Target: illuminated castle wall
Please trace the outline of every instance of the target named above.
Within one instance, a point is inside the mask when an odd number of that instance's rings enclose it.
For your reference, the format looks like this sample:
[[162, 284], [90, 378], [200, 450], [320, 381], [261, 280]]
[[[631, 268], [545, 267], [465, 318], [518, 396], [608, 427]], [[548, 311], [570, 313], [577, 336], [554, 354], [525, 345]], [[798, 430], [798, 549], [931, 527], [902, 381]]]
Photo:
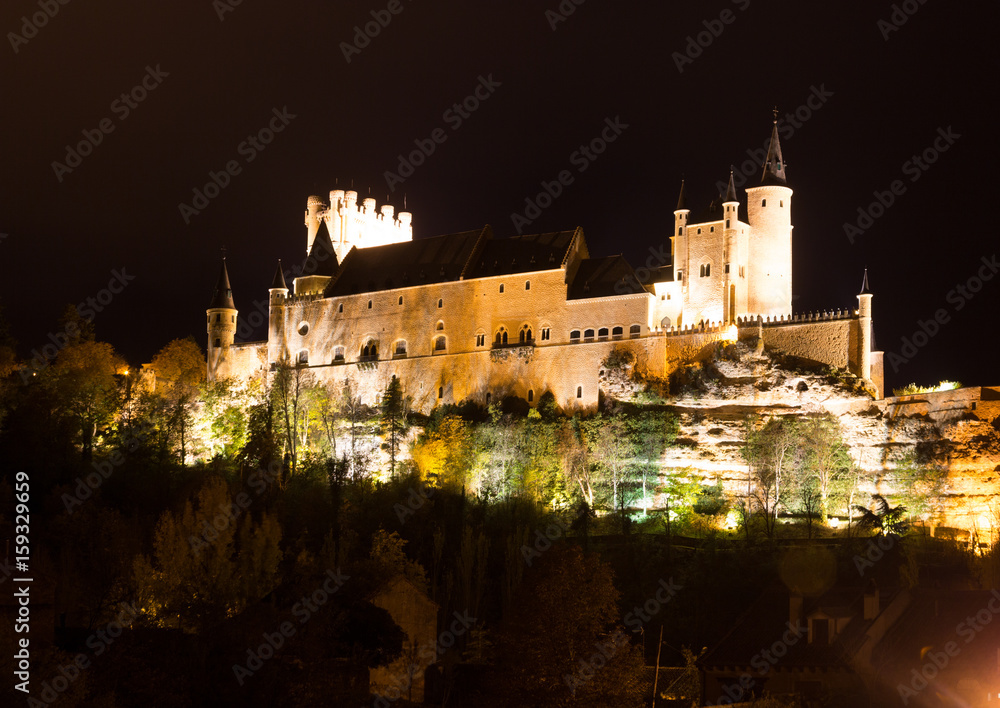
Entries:
[[208, 315], [209, 378], [265, 376], [281, 362], [308, 368], [319, 380], [340, 386], [349, 380], [365, 403], [374, 403], [395, 374], [419, 411], [472, 398], [484, 404], [512, 394], [534, 403], [549, 390], [564, 409], [593, 409], [598, 401], [602, 361], [615, 346], [626, 346], [636, 354], [641, 371], [663, 378], [685, 354], [721, 339], [762, 337], [765, 344], [804, 358], [846, 368], [881, 389], [881, 358], [871, 350], [871, 294], [859, 295], [859, 310], [815, 319], [793, 318], [791, 310], [791, 199], [775, 129], [760, 186], [747, 189], [748, 220], [739, 219], [740, 203], [733, 187], [711, 207], [705, 220], [691, 220], [683, 190], [675, 212], [671, 265], [654, 270], [651, 282], [641, 283], [623, 257], [591, 257], [582, 229], [497, 239], [489, 228], [413, 240], [411, 216], [366, 199], [359, 209], [355, 191], [332, 190], [329, 201], [309, 196], [305, 216], [308, 275], [297, 276], [289, 290], [280, 263], [269, 291], [268, 341], [238, 344], [234, 340], [237, 314], [225, 264]]

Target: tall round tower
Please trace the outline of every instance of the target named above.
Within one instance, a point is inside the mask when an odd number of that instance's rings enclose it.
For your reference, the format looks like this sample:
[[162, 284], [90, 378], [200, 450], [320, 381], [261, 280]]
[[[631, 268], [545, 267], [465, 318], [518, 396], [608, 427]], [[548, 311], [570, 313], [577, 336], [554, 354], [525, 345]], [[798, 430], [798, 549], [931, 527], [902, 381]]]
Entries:
[[746, 189], [748, 201], [748, 219], [750, 227], [748, 277], [748, 309], [750, 314], [770, 316], [790, 315], [792, 311], [792, 227], [790, 213], [792, 191], [787, 185], [785, 169], [778, 136], [777, 115], [776, 110], [769, 148], [764, 162], [761, 182], [759, 186]]
[[285, 305], [289, 292], [283, 273], [280, 259], [269, 291], [269, 315], [267, 344], [268, 348], [268, 362], [273, 364], [281, 360], [286, 352], [285, 339]]
[[859, 317], [859, 330], [857, 359], [859, 372], [856, 374], [865, 381], [871, 382], [872, 358], [871, 354], [872, 346], [872, 312], [871, 308], [872, 294], [869, 288], [866, 268], [861, 291], [858, 295], [859, 305], [858, 313]]
[[234, 343], [238, 311], [235, 306], [224, 256], [223, 262], [213, 297], [207, 312], [208, 347], [207, 347], [208, 381], [214, 380], [219, 372], [220, 366], [224, 363], [229, 347]]

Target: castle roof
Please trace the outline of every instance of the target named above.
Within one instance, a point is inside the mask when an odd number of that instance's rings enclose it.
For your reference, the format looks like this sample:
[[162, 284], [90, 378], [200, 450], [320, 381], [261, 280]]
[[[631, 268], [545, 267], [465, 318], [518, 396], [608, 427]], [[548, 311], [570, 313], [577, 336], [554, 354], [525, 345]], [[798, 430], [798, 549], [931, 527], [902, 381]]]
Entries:
[[495, 239], [488, 224], [481, 229], [372, 247], [351, 250], [325, 291], [326, 296], [346, 295], [483, 277], [556, 269], [562, 266], [574, 243], [575, 231], [569, 231]]
[[644, 285], [637, 278], [633, 269], [621, 255], [600, 258], [589, 258], [581, 261], [572, 281], [568, 287], [567, 298], [569, 300], [623, 295], [646, 292]]
[[226, 265], [225, 257], [223, 260], [220, 273], [209, 309], [236, 309], [232, 295], [232, 291]]
[[787, 186], [785, 167], [782, 157], [778, 133], [777, 118], [775, 117], [767, 156], [764, 163], [762, 178], [760, 186]]
[[729, 178], [726, 195], [725, 196], [725, 202], [737, 202], [738, 200], [734, 183], [733, 170], [731, 167]]
[[675, 211], [687, 209], [685, 202], [685, 183], [683, 179], [682, 180], [677, 205]]
[[865, 268], [864, 273], [862, 286], [859, 295], [871, 294], [868, 281], [867, 268]]
[[310, 275], [333, 277], [337, 271], [339, 264], [325, 220], [320, 220], [319, 227], [308, 256], [316, 263], [315, 270]]
[[280, 259], [279, 258], [276, 272], [271, 285], [271, 289], [288, 289], [284, 277]]

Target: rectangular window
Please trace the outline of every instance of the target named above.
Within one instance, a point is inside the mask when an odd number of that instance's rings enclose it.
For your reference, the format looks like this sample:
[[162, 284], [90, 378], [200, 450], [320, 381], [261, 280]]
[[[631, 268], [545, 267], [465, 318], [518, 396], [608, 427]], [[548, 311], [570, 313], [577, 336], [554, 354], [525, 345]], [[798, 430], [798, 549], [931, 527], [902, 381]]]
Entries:
[[726, 219], [725, 222], [725, 228], [730, 228], [730, 219]]
[[730, 264], [728, 263], [726, 263], [724, 267], [724, 272], [727, 274], [731, 273], [730, 272]]

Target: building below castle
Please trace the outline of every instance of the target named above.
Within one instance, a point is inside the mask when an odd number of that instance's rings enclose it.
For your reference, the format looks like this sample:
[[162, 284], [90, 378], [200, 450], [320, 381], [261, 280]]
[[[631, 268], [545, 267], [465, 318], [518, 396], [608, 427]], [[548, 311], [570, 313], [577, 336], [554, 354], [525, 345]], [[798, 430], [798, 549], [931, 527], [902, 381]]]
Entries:
[[269, 291], [268, 338], [263, 342], [236, 343], [237, 312], [225, 262], [208, 312], [208, 378], [266, 376], [284, 363], [307, 369], [321, 382], [340, 385], [348, 380], [365, 403], [374, 404], [394, 375], [399, 378], [415, 409], [426, 412], [439, 404], [474, 400], [485, 405], [513, 394], [533, 404], [548, 390], [564, 410], [592, 410], [598, 405], [601, 365], [615, 346], [633, 351], [640, 371], [665, 378], [681, 359], [723, 340], [762, 338], [765, 345], [801, 358], [850, 370], [882, 394], [882, 352], [872, 352], [871, 297], [865, 278], [857, 309], [806, 316], [792, 314], [791, 199], [775, 122], [759, 186], [746, 188], [746, 221], [733, 181], [704, 214], [692, 216], [682, 184], [671, 234], [671, 264], [644, 271], [642, 280], [622, 255], [592, 257], [582, 229], [496, 239], [490, 227], [414, 240], [410, 215], [366, 198], [358, 207], [356, 191], [331, 190], [328, 201], [310, 195], [305, 214], [307, 260], [304, 272], [288, 287], [280, 262]]

